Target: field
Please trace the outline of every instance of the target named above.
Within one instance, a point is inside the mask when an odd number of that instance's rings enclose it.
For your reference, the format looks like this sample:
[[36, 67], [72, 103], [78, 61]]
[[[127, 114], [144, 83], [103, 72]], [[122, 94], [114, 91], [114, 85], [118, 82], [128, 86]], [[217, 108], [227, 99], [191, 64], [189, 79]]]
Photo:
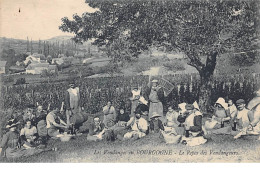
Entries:
[[[59, 140], [50, 140], [48, 146], [53, 147], [54, 146], [58, 148], [58, 151], [44, 152], [41, 154], [35, 155], [31, 157], [12, 160], [1, 159], [1, 162], [21, 162], [34, 163], [57, 162], [131, 162], [259, 162], [260, 156], [260, 142], [256, 136], [247, 136], [238, 140], [234, 140], [231, 136], [225, 135], [213, 135], [208, 138], [208, 142], [203, 145], [195, 147], [188, 147], [182, 144], [174, 145], [167, 145], [156, 135], [148, 135], [141, 139], [134, 141], [130, 141], [130, 140], [122, 142], [117, 140], [113, 142], [104, 142], [106, 141], [94, 142], [86, 141], [87, 135], [82, 135], [67, 142], [62, 142]], [[152, 150], [153, 155], [143, 154], [148, 151], [141, 151], [144, 150]], [[223, 151], [222, 155], [218, 154]]]

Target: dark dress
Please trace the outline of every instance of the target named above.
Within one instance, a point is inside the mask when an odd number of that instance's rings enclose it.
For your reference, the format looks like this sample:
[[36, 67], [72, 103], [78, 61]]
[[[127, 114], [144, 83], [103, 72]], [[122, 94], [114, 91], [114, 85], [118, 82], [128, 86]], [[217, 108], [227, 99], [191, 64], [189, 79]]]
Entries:
[[34, 148], [28, 149], [23, 148], [19, 148], [21, 141], [20, 137], [19, 136], [18, 132], [14, 131], [10, 131], [4, 135], [0, 146], [1, 148], [5, 149], [7, 159], [8, 158], [14, 158], [25, 157], [40, 153], [44, 151], [43, 149], [38, 149]]

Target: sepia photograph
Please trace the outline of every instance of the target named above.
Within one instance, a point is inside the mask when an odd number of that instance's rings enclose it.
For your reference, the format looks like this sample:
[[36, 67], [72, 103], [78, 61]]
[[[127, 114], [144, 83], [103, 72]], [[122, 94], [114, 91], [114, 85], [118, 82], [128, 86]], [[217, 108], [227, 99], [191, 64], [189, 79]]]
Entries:
[[0, 0], [0, 163], [28, 163], [260, 163], [260, 0]]

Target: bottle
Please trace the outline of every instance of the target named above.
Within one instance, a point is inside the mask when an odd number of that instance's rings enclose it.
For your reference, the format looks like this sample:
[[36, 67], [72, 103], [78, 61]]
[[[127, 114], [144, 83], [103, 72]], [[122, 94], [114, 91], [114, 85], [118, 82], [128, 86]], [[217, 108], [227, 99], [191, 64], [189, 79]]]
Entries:
[[221, 122], [221, 128], [225, 127], [224, 126], [224, 122]]
[[185, 137], [189, 137], [189, 130], [186, 130], [185, 133]]

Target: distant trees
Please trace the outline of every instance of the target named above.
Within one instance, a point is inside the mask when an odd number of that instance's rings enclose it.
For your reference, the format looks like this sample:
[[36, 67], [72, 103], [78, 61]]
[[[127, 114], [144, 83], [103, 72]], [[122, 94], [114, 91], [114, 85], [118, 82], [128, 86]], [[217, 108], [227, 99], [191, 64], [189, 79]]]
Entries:
[[179, 51], [184, 53], [189, 65], [197, 69], [200, 76], [199, 104], [204, 112], [210, 106], [211, 88], [215, 67], [218, 61], [219, 55], [229, 52], [243, 52], [245, 49], [256, 50], [252, 45], [253, 39], [259, 39], [259, 25], [260, 21], [259, 12], [259, 0], [254, 0], [250, 1], [244, 0], [230, 0], [226, 1], [220, 0], [202, 0], [190, 1], [168, 0], [85, 0], [92, 8], [98, 8], [99, 10], [93, 13], [86, 12], [81, 16], [74, 14], [72, 21], [66, 17], [62, 18], [62, 24], [59, 28], [65, 32], [75, 33], [74, 42], [83, 42], [91, 39], [95, 39], [94, 44], [107, 47], [109, 56], [117, 61], [127, 60], [137, 57], [143, 51], [148, 50], [150, 46], [165, 47], [167, 51]]

